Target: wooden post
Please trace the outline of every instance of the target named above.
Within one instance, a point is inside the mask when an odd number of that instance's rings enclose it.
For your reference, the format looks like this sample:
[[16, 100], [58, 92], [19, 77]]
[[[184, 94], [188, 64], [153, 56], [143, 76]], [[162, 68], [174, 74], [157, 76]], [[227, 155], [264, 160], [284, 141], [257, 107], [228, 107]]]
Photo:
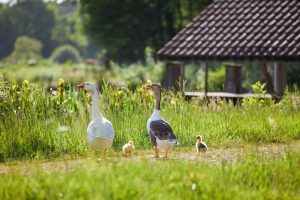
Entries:
[[234, 93], [240, 93], [241, 91], [241, 81], [242, 83], [241, 74], [241, 66], [239, 65], [226, 65], [226, 70], [225, 87], [225, 92]]
[[275, 94], [274, 88], [272, 82], [271, 76], [268, 70], [268, 66], [267, 63], [265, 63], [262, 65], [262, 69], [264, 76], [264, 77], [266, 81], [266, 85], [267, 91], [271, 93], [272, 95]]
[[184, 66], [182, 62], [177, 62], [173, 61], [175, 62], [168, 62], [167, 65], [167, 69], [164, 84], [165, 87], [169, 89], [174, 89], [179, 90], [183, 88], [184, 72]]
[[208, 89], [208, 64], [206, 61], [205, 66], [205, 81], [204, 85], [205, 83], [204, 88], [204, 96], [207, 97]]
[[284, 64], [275, 62], [274, 65], [274, 89], [277, 96], [283, 96], [286, 86], [286, 66]]

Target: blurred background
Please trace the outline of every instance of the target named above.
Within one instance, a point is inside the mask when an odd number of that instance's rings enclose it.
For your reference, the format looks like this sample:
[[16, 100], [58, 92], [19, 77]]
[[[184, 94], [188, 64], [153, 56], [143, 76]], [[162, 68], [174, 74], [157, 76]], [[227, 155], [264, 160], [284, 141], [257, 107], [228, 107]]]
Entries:
[[[139, 85], [150, 80], [154, 82], [163, 82], [165, 70], [165, 63], [158, 61], [156, 55], [157, 51], [179, 31], [212, 2], [212, 0], [167, 0], [163, 1], [135, 0], [122, 1], [118, 0], [51, 0], [0, 0], [0, 71], [7, 80], [14, 80], [20, 83], [25, 79], [31, 82], [40, 83], [46, 87], [51, 87], [57, 84], [57, 79], [62, 78], [66, 81], [71, 82], [89, 81], [98, 82], [104, 79], [110, 83], [118, 85], [126, 85], [134, 89]], [[185, 86], [187, 90], [204, 90], [204, 65], [200, 63], [187, 63], [185, 70]], [[225, 63], [214, 62], [211, 66], [209, 76], [209, 91], [224, 91]], [[243, 67], [243, 90], [247, 91], [253, 83], [264, 78], [260, 66], [254, 62], [242, 64], [251, 67]], [[287, 72], [287, 82], [290, 90], [300, 85], [300, 70], [299, 63], [288, 63]]]

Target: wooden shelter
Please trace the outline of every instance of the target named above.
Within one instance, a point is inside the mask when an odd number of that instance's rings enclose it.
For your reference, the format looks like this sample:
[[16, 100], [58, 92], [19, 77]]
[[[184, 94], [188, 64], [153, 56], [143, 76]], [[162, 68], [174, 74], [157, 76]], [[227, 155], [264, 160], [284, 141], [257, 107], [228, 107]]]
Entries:
[[[158, 58], [167, 62], [167, 87], [172, 87], [178, 81], [182, 83], [185, 62], [234, 61], [234, 62], [257, 61], [261, 63], [262, 68], [267, 84], [268, 90], [272, 93], [281, 96], [285, 90], [286, 84], [286, 61], [300, 61], [300, 0], [215, 0], [197, 17], [176, 35], [162, 48], [158, 52]], [[228, 66], [227, 69], [225, 88], [227, 92], [234, 93], [239, 93], [240, 89], [236, 85], [240, 84], [240, 65], [236, 66]], [[274, 62], [274, 80], [272, 80], [266, 63]], [[206, 64], [205, 87], [205, 94], [207, 94], [208, 71], [208, 67]]]

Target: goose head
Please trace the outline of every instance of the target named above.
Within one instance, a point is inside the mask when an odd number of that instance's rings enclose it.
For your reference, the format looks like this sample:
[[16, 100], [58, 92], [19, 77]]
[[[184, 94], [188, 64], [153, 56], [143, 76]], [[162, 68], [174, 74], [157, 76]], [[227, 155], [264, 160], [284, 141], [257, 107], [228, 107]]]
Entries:
[[151, 83], [153, 84], [147, 84], [145, 87], [145, 89], [152, 89], [153, 93], [154, 92], [156, 100], [155, 107], [156, 110], [160, 110], [161, 93], [161, 87], [160, 85], [156, 83]]
[[151, 83], [153, 84], [148, 84], [144, 87], [147, 89], [152, 89], [154, 93], [160, 93], [161, 89], [161, 86], [160, 85], [156, 83]]
[[78, 85], [77, 86], [77, 87], [85, 90], [88, 92], [95, 93], [93, 92], [97, 91], [97, 89], [95, 85], [89, 82], [84, 82]]

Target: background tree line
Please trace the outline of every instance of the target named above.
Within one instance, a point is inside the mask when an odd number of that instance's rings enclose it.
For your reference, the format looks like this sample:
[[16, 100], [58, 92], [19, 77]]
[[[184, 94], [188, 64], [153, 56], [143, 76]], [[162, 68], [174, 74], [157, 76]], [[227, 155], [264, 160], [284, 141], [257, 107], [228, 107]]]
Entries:
[[89, 0], [81, 0], [81, 12], [83, 12], [86, 31], [95, 37], [100, 44], [106, 48], [107, 52], [107, 56], [115, 60], [119, 60], [125, 62], [131, 62], [143, 59], [145, 55], [144, 48], [148, 46], [156, 51], [160, 48], [182, 28], [203, 10], [212, 0], [140, 0], [129, 0], [125, 1], [113, 0], [103, 0], [99, 1]]
[[65, 2], [61, 4], [52, 1], [44, 2], [41, 0], [20, 0], [11, 5], [7, 4], [0, 4], [0, 59], [10, 56], [15, 47], [14, 45], [19, 37], [24, 36], [37, 40], [42, 43], [41, 56], [47, 58], [50, 56], [53, 50], [61, 45], [66, 44], [72, 45], [81, 51], [79, 52], [86, 56], [93, 56], [93, 48], [98, 50], [87, 34], [84, 33], [83, 27], [82, 18], [79, 12], [79, 5], [69, 2]]
[[10, 55], [14, 48], [14, 44], [19, 36], [27, 36], [36, 39], [42, 43], [42, 57], [49, 57], [52, 51], [61, 44], [70, 44], [76, 46], [85, 57], [92, 56], [96, 56], [96, 52], [101, 48], [106, 50], [101, 54], [120, 63], [130, 63], [145, 59], [145, 48], [149, 47], [155, 51], [160, 48], [183, 27], [203, 10], [213, 0], [157, 0], [153, 1], [147, 0], [129, 0], [125, 1], [115, 0], [103, 0], [99, 1], [89, 0], [84, 0], [78, 1], [72, 0], [68, 0], [58, 5], [55, 1], [29, 0], [19, 0], [14, 4], [0, 4], [0, 59]]

